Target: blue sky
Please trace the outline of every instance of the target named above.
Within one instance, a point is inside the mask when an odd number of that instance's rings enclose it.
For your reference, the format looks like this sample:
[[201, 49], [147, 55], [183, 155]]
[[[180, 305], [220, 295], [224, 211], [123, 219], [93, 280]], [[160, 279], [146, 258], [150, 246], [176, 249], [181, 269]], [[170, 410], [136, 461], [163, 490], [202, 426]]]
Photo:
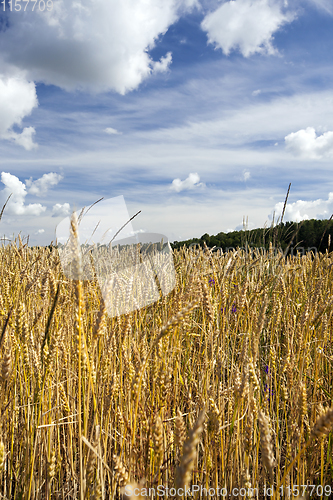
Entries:
[[249, 228], [261, 227], [280, 215], [288, 185], [292, 183], [285, 219], [329, 218], [333, 211], [332, 159], [333, 155], [333, 3], [329, 0], [200, 0], [55, 0], [48, 4], [50, 10], [41, 13], [42, 3], [32, 11], [33, 2], [28, 2], [25, 12], [17, 12], [7, 3], [0, 7], [0, 205], [12, 194], [1, 221], [0, 234], [29, 236], [31, 244], [49, 244], [55, 237], [55, 228], [71, 211], [91, 204], [103, 196], [109, 199], [123, 194], [130, 217], [141, 209], [140, 215], [133, 222], [133, 229], [165, 234], [173, 241], [242, 228], [243, 216], [248, 217]]

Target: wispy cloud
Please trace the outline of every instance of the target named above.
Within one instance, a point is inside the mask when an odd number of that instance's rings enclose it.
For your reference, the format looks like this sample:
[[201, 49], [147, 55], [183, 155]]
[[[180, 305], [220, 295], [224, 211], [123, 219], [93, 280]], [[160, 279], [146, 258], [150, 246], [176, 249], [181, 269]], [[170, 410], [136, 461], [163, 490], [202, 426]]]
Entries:
[[314, 5], [319, 9], [324, 11], [325, 12], [331, 14], [329, 15], [333, 15], [333, 8], [332, 1], [330, 0], [307, 0], [308, 2], [309, 3]]
[[245, 182], [250, 179], [251, 175], [250, 171], [249, 171], [245, 169], [244, 168], [242, 176], [242, 180]]
[[104, 129], [104, 132], [110, 135], [118, 135], [122, 133], [117, 130], [117, 129], [110, 127], [108, 127]]

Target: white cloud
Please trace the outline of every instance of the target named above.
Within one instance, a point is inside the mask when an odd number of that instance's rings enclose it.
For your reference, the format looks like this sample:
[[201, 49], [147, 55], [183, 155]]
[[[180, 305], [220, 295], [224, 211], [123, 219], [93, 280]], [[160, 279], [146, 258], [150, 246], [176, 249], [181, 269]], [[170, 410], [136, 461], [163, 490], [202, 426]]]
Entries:
[[12, 195], [7, 205], [6, 210], [9, 215], [27, 215], [38, 216], [42, 214], [47, 208], [39, 204], [33, 204], [25, 205], [25, 198], [27, 194], [26, 187], [24, 183], [19, 180], [16, 176], [2, 171], [1, 176], [1, 182], [6, 186], [1, 193], [3, 192], [5, 200], [11, 193]]
[[38, 144], [33, 142], [33, 134], [34, 136], [36, 132], [34, 128], [35, 127], [25, 127], [21, 133], [20, 134], [16, 133], [13, 131], [9, 131], [3, 134], [2, 137], [4, 139], [11, 140], [17, 144], [22, 146], [28, 151], [38, 148]]
[[40, 178], [33, 182], [32, 179], [26, 180], [26, 185], [28, 189], [29, 194], [32, 194], [38, 196], [45, 196], [49, 188], [56, 185], [63, 179], [62, 175], [51, 172], [52, 173], [45, 174]]
[[243, 170], [242, 180], [246, 182], [249, 178], [250, 180], [251, 175], [250, 171], [246, 170]]
[[306, 159], [319, 159], [325, 157], [331, 157], [333, 154], [333, 131], [326, 132], [319, 136], [317, 136], [315, 129], [311, 126], [290, 134], [285, 137], [286, 149], [296, 156], [300, 156]]
[[46, 231], [43, 229], [39, 229], [35, 234], [37, 235], [42, 234]]
[[[173, 151], [180, 143], [184, 144], [184, 155], [189, 143], [193, 149], [205, 144], [207, 153], [211, 147], [221, 148], [221, 144], [225, 148], [236, 145], [246, 147], [249, 143], [257, 141], [275, 141], [281, 143], [290, 130], [298, 130], [306, 127], [309, 122], [313, 124], [317, 130], [333, 130], [333, 92], [329, 90], [317, 92], [301, 93], [290, 96], [279, 96], [267, 102], [253, 100], [250, 104], [221, 111], [220, 107], [206, 117], [196, 119], [192, 121], [188, 120], [183, 124], [138, 133], [141, 143], [148, 137], [158, 143], [157, 147], [167, 146], [168, 150]], [[260, 157], [264, 158], [264, 150], [250, 148], [245, 150], [243, 156], [241, 148], [237, 150], [243, 168], [248, 167], [247, 155], [251, 156], [255, 163]], [[280, 153], [284, 159], [288, 159], [288, 153], [281, 150]], [[225, 163], [229, 162], [229, 158], [225, 158]], [[259, 155], [256, 159], [251, 154]], [[272, 154], [276, 157], [276, 149]], [[171, 156], [167, 150], [167, 156]], [[175, 162], [175, 169], [178, 168]]]
[[170, 64], [171, 66], [172, 58], [172, 53], [170, 52], [168, 52], [165, 57], [161, 57], [160, 61], [155, 62], [153, 66], [153, 69], [155, 73], [161, 72], [162, 73], [168, 71]]
[[283, 13], [281, 9], [281, 3], [277, 0], [236, 0], [223, 3], [213, 12], [208, 13], [201, 24], [202, 29], [208, 33], [208, 42], [223, 50], [227, 56], [232, 50], [239, 49], [245, 58], [255, 53], [263, 53], [272, 54], [277, 53], [272, 44], [273, 35], [282, 25], [293, 20], [295, 16], [290, 13]]
[[[291, 221], [300, 222], [301, 220], [318, 219], [328, 219], [333, 212], [333, 192], [330, 192], [327, 200], [320, 199], [309, 201], [298, 200], [293, 203], [287, 203], [284, 216], [284, 221]], [[281, 217], [284, 204], [284, 202], [280, 202], [275, 205], [274, 209], [269, 216], [269, 219], [272, 219], [273, 213], [275, 210], [276, 218]]]
[[262, 91], [259, 89], [252, 92], [253, 97], [254, 96], [255, 96], [259, 95]]
[[118, 135], [122, 133], [117, 130], [111, 127], [108, 127], [104, 129], [104, 133], [105, 132], [110, 135]]
[[242, 223], [237, 225], [234, 229], [231, 229], [230, 232], [236, 231], [240, 231], [246, 229], [246, 230], [250, 230], [255, 228], [255, 226], [253, 222], [249, 222], [248, 220], [244, 220], [244, 215], [243, 217], [243, 221]]
[[54, 205], [52, 211], [52, 217], [58, 217], [62, 216], [65, 217], [69, 215], [70, 213], [70, 204], [68, 203], [60, 204], [58, 203]]
[[36, 130], [32, 127], [25, 127], [21, 133], [13, 132], [13, 125], [21, 127], [23, 119], [31, 113], [34, 108], [38, 106], [35, 84], [22, 77], [6, 77], [0, 74], [0, 138], [10, 140], [23, 147], [27, 150], [35, 149], [38, 145], [33, 142], [33, 136]]
[[114, 90], [122, 94], [134, 89], [154, 71], [166, 70], [172, 58], [168, 54], [157, 63], [152, 60], [148, 52], [155, 44], [159, 36], [164, 34], [168, 29], [185, 11], [198, 6], [198, 0], [100, 0], [93, 2], [89, 0], [53, 0], [53, 9], [49, 12], [28, 9], [19, 15], [10, 13], [10, 23], [6, 30], [0, 32], [1, 59], [25, 71], [29, 79], [59, 86], [70, 91], [77, 88], [99, 92], [100, 91]]
[[177, 178], [173, 180], [170, 189], [176, 191], [176, 192], [180, 192], [184, 190], [188, 190], [203, 186], [204, 184], [199, 182], [200, 180], [200, 176], [196, 173], [190, 173], [188, 177], [183, 181], [180, 180], [182, 179]]

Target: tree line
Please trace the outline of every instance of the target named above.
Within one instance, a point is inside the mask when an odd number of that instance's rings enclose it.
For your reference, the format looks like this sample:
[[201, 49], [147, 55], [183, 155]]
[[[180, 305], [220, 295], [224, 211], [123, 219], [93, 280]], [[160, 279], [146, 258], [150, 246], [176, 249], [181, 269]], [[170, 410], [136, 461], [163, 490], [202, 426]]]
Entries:
[[320, 252], [324, 253], [332, 247], [331, 239], [333, 234], [333, 222], [332, 218], [328, 220], [320, 220], [316, 219], [304, 220], [299, 223], [295, 222], [287, 222], [264, 228], [259, 228], [251, 230], [244, 229], [239, 231], [234, 231], [226, 233], [222, 232], [215, 235], [210, 235], [206, 233], [199, 238], [194, 238], [183, 241], [174, 241], [171, 245], [173, 249], [179, 249], [183, 247], [192, 247], [198, 245], [202, 248], [206, 247], [227, 252], [234, 249], [262, 249], [269, 250], [270, 247], [277, 250], [281, 250], [288, 255], [294, 255], [298, 253], [304, 254], [309, 251], [315, 253]]

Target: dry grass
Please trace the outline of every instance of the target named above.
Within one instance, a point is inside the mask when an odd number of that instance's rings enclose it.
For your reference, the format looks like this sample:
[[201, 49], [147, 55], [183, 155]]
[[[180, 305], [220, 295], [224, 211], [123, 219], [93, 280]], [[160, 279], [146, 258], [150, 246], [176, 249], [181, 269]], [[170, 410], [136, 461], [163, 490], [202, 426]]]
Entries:
[[108, 318], [97, 280], [71, 282], [62, 273], [56, 250], [29, 248], [19, 241], [0, 250], [1, 378], [0, 421], [0, 493], [6, 499], [86, 499], [119, 498], [121, 486], [128, 484], [150, 487], [194, 484], [212, 488], [257, 487], [261, 499], [264, 485], [332, 484], [332, 366], [332, 287], [333, 259], [331, 254], [283, 259], [271, 253], [249, 256], [239, 253], [217, 256], [208, 251], [181, 250], [174, 253], [178, 281], [172, 293], [150, 306], [124, 316]]

